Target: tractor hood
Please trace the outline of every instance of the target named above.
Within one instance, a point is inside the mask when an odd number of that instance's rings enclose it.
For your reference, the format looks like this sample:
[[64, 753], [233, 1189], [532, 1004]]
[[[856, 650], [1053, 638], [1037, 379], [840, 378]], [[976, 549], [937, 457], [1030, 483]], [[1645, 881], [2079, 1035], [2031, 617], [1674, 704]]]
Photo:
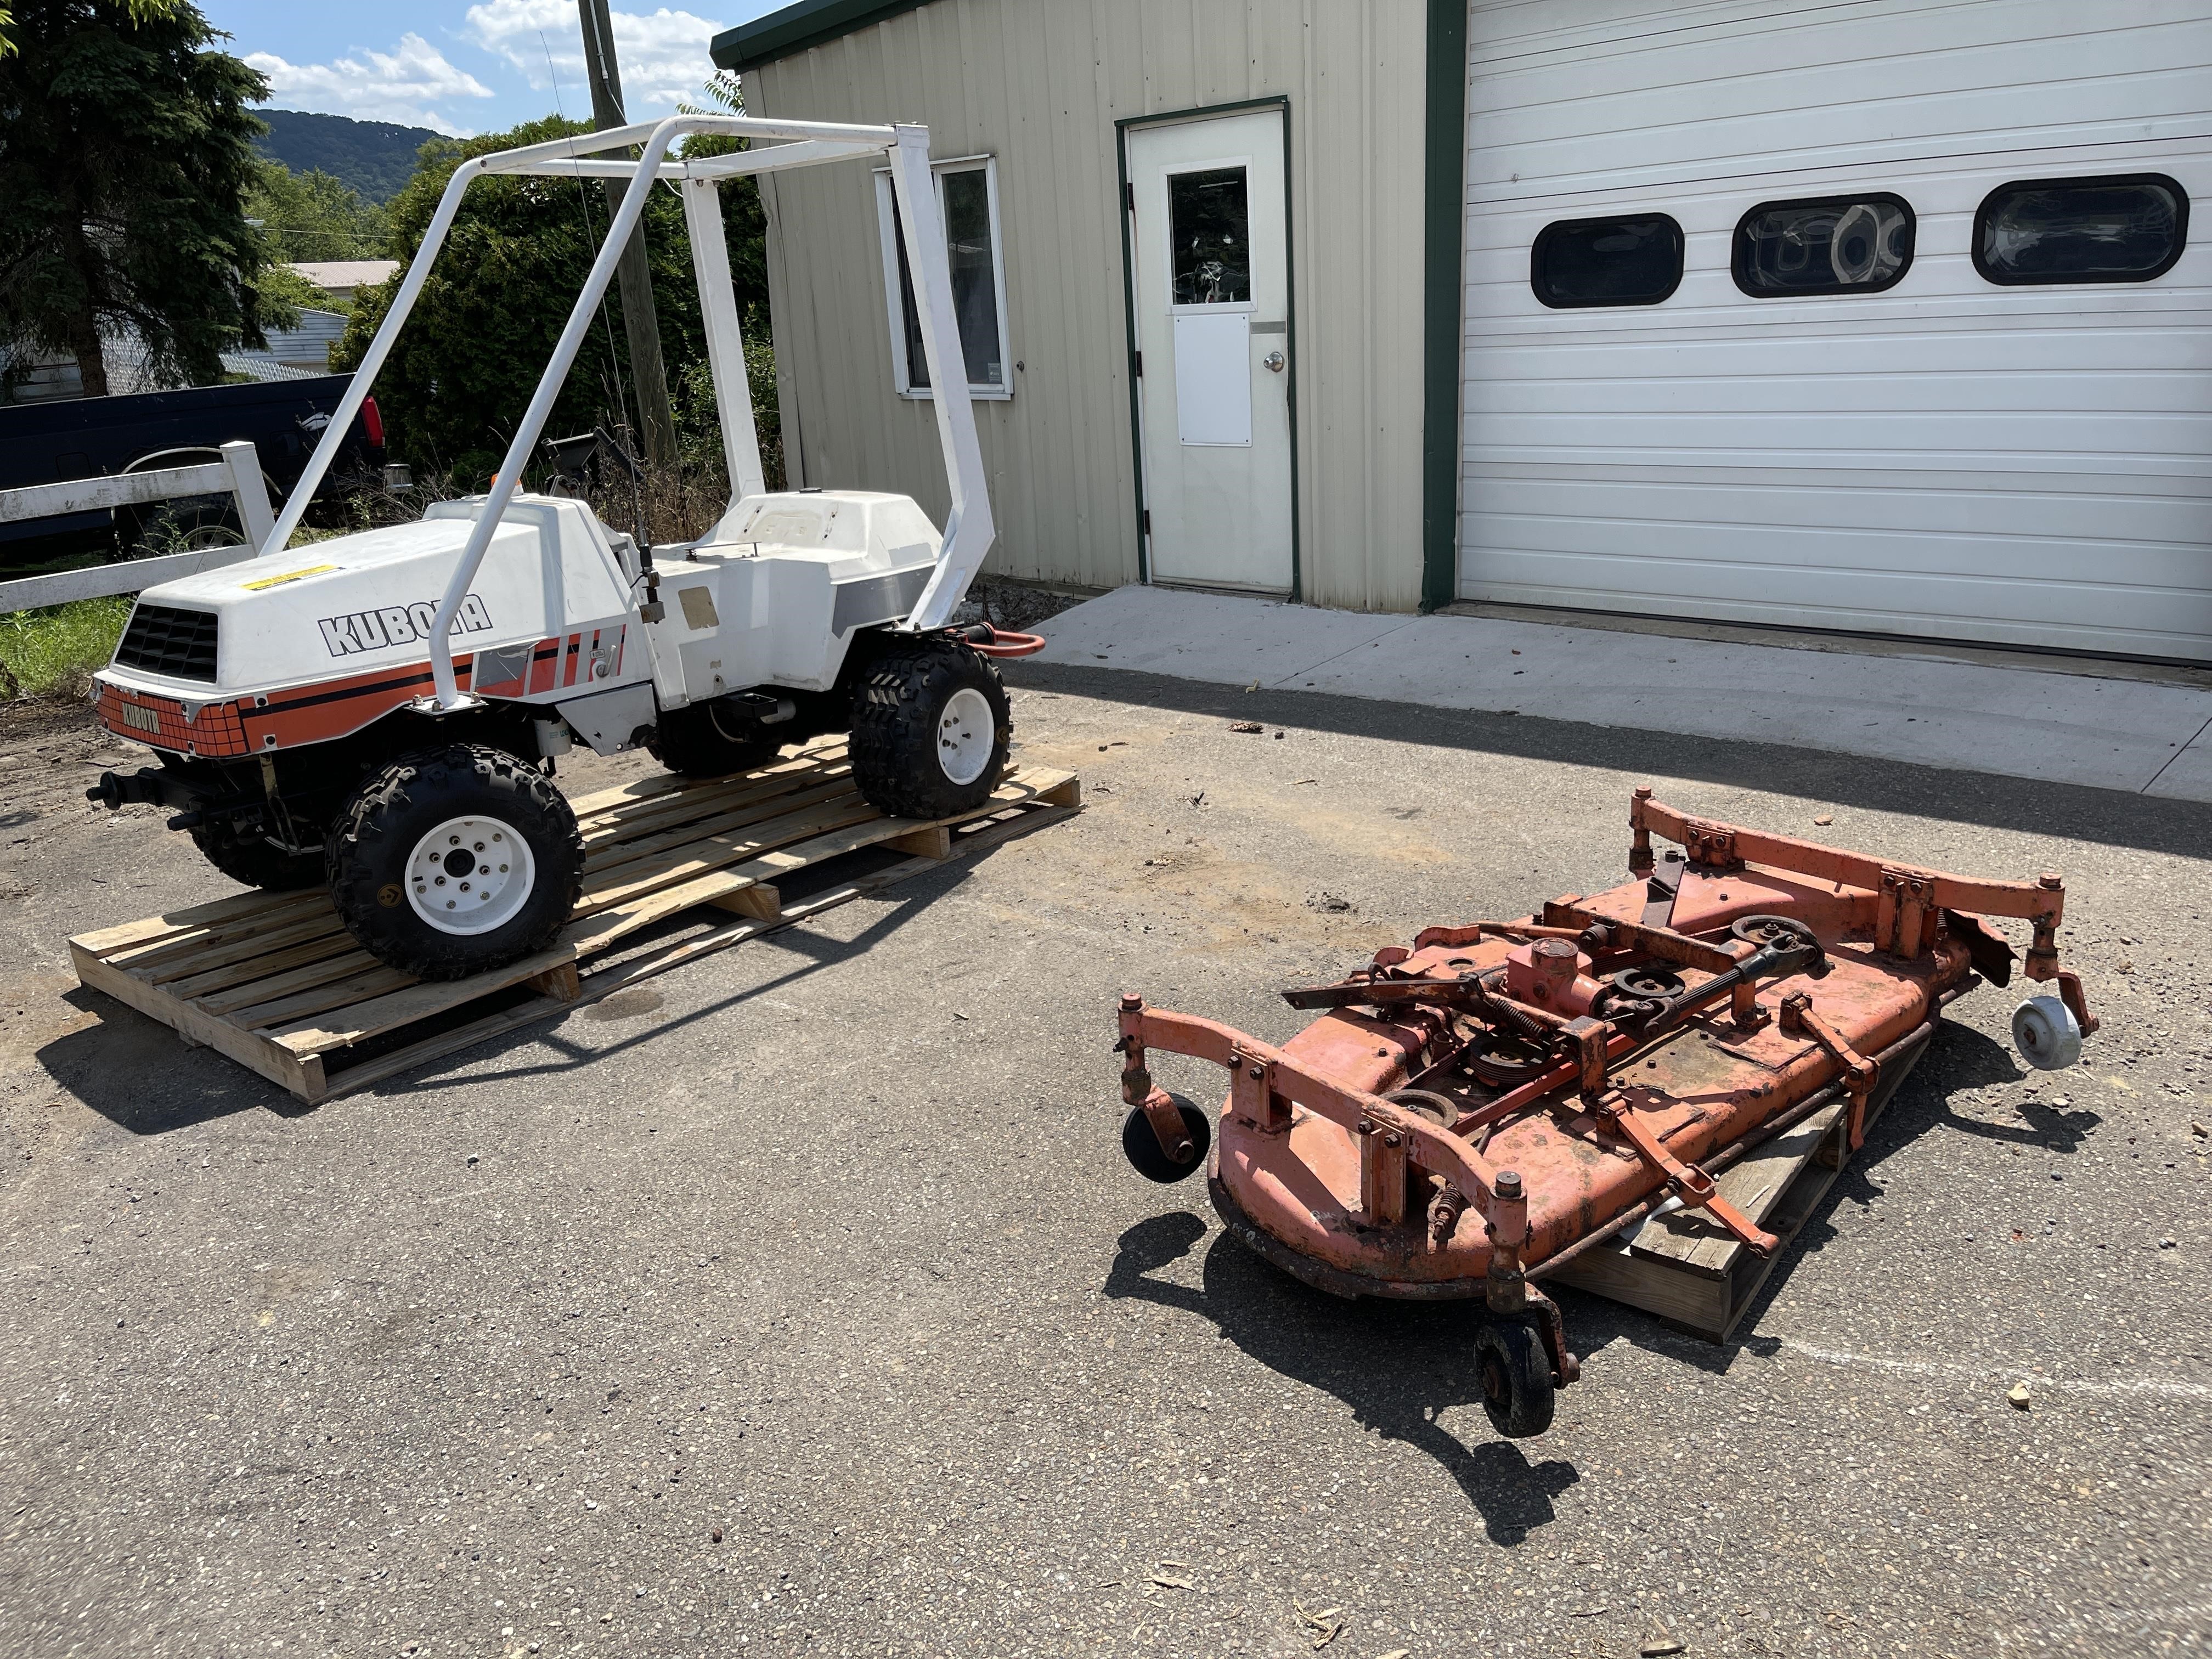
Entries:
[[[433, 504], [417, 523], [346, 535], [161, 585], [142, 592], [113, 662], [97, 678], [111, 684], [202, 699], [263, 692], [426, 662], [429, 626], [483, 503], [480, 498]], [[520, 495], [502, 515], [452, 629], [455, 657], [500, 646], [526, 644], [622, 617], [630, 605], [630, 583], [603, 528], [585, 503]]]

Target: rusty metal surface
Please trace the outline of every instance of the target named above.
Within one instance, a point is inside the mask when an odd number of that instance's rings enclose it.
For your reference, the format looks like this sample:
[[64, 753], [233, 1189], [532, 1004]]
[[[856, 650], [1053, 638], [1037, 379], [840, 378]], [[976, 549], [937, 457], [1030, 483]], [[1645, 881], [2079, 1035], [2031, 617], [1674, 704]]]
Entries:
[[1523, 921], [1431, 928], [1336, 985], [1285, 994], [1292, 1004], [1326, 1011], [1279, 1049], [1212, 1024], [1124, 999], [1121, 1034], [1138, 1066], [1147, 1044], [1213, 1060], [1231, 1067], [1209, 1185], [1238, 1236], [1324, 1289], [1423, 1299], [1482, 1294], [1495, 1312], [1524, 1306], [1527, 1276], [1671, 1193], [1759, 1251], [1777, 1241], [1715, 1194], [1707, 1163], [1723, 1163], [1840, 1090], [1850, 1098], [1852, 1146], [1884, 1052], [1917, 1048], [1944, 1004], [1974, 983], [1971, 960], [2001, 943], [1983, 915], [2032, 923], [2029, 972], [2055, 977], [2063, 889], [2055, 881], [1986, 883], [1686, 817], [1638, 793], [1632, 810], [1632, 869], [1662, 868], [1649, 838], [1683, 839], [1688, 858], [1595, 896], [1565, 895]]

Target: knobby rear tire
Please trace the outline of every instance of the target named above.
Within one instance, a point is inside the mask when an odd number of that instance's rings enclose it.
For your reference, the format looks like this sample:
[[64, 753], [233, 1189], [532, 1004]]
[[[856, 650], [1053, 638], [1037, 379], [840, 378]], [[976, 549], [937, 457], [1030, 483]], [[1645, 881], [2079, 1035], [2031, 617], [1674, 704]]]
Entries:
[[657, 719], [655, 738], [646, 746], [657, 760], [670, 771], [686, 777], [707, 778], [752, 770], [775, 759], [782, 744], [771, 728], [726, 714], [709, 701], [663, 712]]
[[[997, 670], [988, 660], [963, 644], [929, 640], [885, 655], [872, 665], [855, 689], [849, 750], [854, 777], [866, 799], [890, 816], [929, 820], [954, 817], [982, 806], [996, 788], [1006, 763], [1012, 729], [1010, 705]], [[994, 725], [987, 758], [978, 775], [963, 781], [949, 775], [940, 757], [940, 722], [955, 696], [973, 690], [987, 707]]]
[[294, 854], [283, 850], [256, 835], [241, 836], [231, 824], [197, 827], [189, 832], [197, 848], [210, 865], [225, 876], [242, 884], [273, 891], [297, 890], [317, 885], [325, 879], [325, 859], [322, 853]]

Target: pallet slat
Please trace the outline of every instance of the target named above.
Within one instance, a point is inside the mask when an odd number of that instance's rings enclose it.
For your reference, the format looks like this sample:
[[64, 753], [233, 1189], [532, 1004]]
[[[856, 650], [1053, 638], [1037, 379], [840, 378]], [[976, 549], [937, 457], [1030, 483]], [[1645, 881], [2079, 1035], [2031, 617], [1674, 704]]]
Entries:
[[[586, 898], [553, 946], [506, 969], [455, 982], [419, 982], [376, 961], [352, 942], [324, 892], [248, 893], [80, 936], [69, 942], [80, 981], [175, 1029], [188, 1043], [211, 1047], [310, 1103], [329, 1097], [332, 1084], [324, 1060], [373, 1038], [393, 1036], [526, 984], [542, 994], [451, 1029], [433, 1031], [341, 1073], [348, 1093], [434, 1056], [574, 1006], [574, 1001], [796, 921], [1073, 811], [1081, 804], [1076, 775], [1041, 768], [1013, 771], [976, 812], [933, 823], [881, 817], [856, 794], [842, 738], [806, 747], [752, 773], [699, 782], [659, 775], [573, 800], [587, 839]], [[702, 906], [742, 917], [588, 981], [577, 977], [584, 963], [633, 934]], [[921, 856], [787, 908], [776, 882], [794, 872], [878, 844]]]
[[[1761, 1260], [1698, 1211], [1683, 1210], [1648, 1220], [1630, 1241], [1595, 1248], [1546, 1278], [1639, 1309], [1717, 1343], [1725, 1340], [1849, 1160], [1844, 1145], [1845, 1102], [1838, 1099], [1714, 1177], [1717, 1192], [1781, 1239], [1784, 1247]], [[1886, 1063], [1868, 1107], [1865, 1124], [1870, 1129], [1927, 1049], [1929, 1039]]]

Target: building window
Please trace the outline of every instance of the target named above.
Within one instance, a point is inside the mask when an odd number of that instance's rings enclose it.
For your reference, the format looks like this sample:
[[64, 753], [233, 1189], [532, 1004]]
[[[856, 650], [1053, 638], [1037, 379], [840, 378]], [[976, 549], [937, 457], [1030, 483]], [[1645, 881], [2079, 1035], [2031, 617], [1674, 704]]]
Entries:
[[2001, 186], [1984, 199], [1976, 215], [1972, 248], [1975, 265], [1987, 281], [2005, 285], [2149, 281], [2161, 275], [2176, 263], [2185, 243], [2189, 198], [2178, 182], [2161, 174], [2015, 181]]
[[1560, 222], [1547, 226], [1537, 235], [1532, 250], [1531, 285], [1540, 302], [1554, 308], [1650, 305], [1665, 301], [1679, 285], [1683, 271], [1684, 237], [1677, 221], [1661, 213], [1601, 219]]
[[[954, 307], [971, 394], [983, 398], [1012, 397], [1005, 343], [1008, 334], [994, 161], [985, 156], [938, 163], [933, 169], [945, 226]], [[891, 296], [890, 332], [896, 389], [902, 395], [927, 398], [931, 383], [922, 345], [915, 292], [903, 240], [902, 227], [888, 169], [876, 173], [887, 295]]]
[[1169, 210], [1172, 250], [1172, 304], [1178, 306], [1247, 304], [1252, 300], [1246, 168], [1237, 166], [1169, 174]]
[[1901, 281], [1912, 259], [1915, 219], [1909, 204], [1893, 194], [1869, 194], [1861, 196], [1763, 204], [1749, 210], [1736, 225], [1732, 269], [1736, 285], [1753, 298], [1879, 292]]

